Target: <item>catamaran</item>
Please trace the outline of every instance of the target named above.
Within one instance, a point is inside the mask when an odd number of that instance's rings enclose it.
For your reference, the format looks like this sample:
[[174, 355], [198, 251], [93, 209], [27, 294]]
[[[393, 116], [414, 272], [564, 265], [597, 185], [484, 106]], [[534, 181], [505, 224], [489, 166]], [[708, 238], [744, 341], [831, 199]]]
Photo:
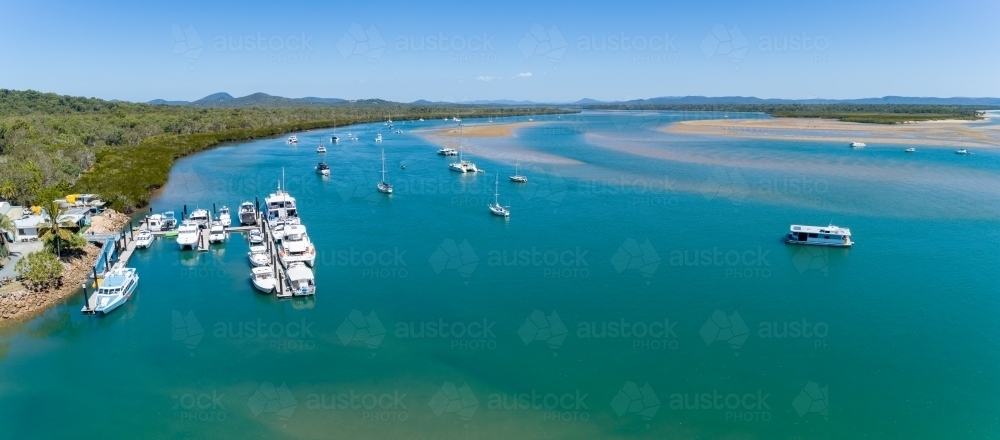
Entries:
[[463, 151], [462, 144], [463, 134], [464, 130], [460, 131], [459, 152], [458, 156], [460, 161], [448, 165], [450, 170], [462, 173], [478, 172], [482, 172], [484, 170], [479, 170], [473, 162], [463, 159]]
[[384, 147], [381, 154], [382, 163], [381, 178], [377, 185], [377, 191], [387, 194], [392, 194], [393, 190], [392, 185], [386, 181], [386, 175], [387, 171], [385, 165], [385, 160]]
[[178, 229], [176, 240], [180, 250], [190, 249], [194, 249], [198, 246], [199, 232], [199, 227], [197, 223], [190, 221], [184, 221]]
[[327, 150], [325, 146], [323, 145], [319, 145], [316, 150], [316, 152], [322, 154], [327, 152]]
[[96, 298], [96, 302], [94, 312], [106, 314], [125, 303], [131, 296], [134, 292], [138, 284], [139, 279], [136, 269], [124, 267], [122, 262], [118, 262], [104, 277], [103, 281], [95, 294]]
[[253, 203], [248, 201], [244, 201], [246, 202], [241, 203], [238, 214], [240, 222], [242, 226], [248, 226], [256, 224], [256, 209]]
[[510, 181], [518, 183], [526, 183], [528, 180], [526, 176], [520, 174], [519, 171], [519, 161], [516, 162], [515, 174], [511, 176], [509, 176], [510, 180]]
[[299, 224], [285, 225], [284, 233], [278, 253], [279, 259], [283, 266], [288, 267], [292, 263], [299, 262], [303, 262], [310, 266], [315, 263], [316, 251], [307, 234], [305, 226]]
[[816, 245], [822, 246], [849, 247], [854, 244], [851, 240], [851, 231], [847, 228], [842, 228], [831, 224], [825, 227], [815, 226], [791, 225], [790, 231], [785, 238], [785, 242], [789, 244]]
[[494, 215], [505, 217], [509, 217], [510, 212], [508, 208], [500, 205], [498, 199], [498, 172], [495, 178], [495, 198], [494, 203], [490, 204], [489, 207], [490, 212]]

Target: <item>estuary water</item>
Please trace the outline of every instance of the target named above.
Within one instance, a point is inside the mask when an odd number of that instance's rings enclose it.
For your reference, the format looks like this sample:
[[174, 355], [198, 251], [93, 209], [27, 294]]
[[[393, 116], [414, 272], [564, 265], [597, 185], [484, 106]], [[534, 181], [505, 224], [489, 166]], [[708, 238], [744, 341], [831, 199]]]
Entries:
[[[180, 160], [151, 208], [156, 212], [238, 204], [273, 192], [281, 180], [298, 202], [301, 218], [318, 250], [315, 299], [281, 301], [251, 289], [244, 237], [238, 233], [208, 252], [178, 251], [175, 241], [161, 238], [131, 259], [142, 280], [132, 300], [106, 317], [80, 315], [80, 297], [0, 335], [0, 436], [7, 438], [726, 438], [994, 438], [1000, 430], [1000, 351], [995, 323], [1000, 313], [1000, 153], [984, 150], [961, 157], [945, 146], [904, 154], [902, 145], [872, 145], [859, 150], [837, 143], [676, 136], [660, 131], [666, 124], [690, 118], [759, 117], [732, 113], [588, 112], [576, 115], [540, 116], [508, 138], [465, 138], [465, 154], [486, 173], [456, 174], [421, 130], [456, 127], [454, 121], [396, 122], [397, 135], [382, 123], [338, 128], [341, 143], [330, 146], [331, 130], [300, 132], [298, 146], [285, 145], [284, 137], [227, 145]], [[780, 241], [790, 224], [832, 224], [851, 228], [856, 245], [849, 249], [798, 248]], [[385, 151], [392, 196], [376, 193], [381, 146]], [[500, 202], [512, 210], [509, 220], [489, 215], [496, 179]], [[312, 171], [321, 158], [332, 167], [327, 179]], [[518, 162], [528, 184], [508, 181]], [[525, 117], [493, 120], [492, 124], [527, 121]], [[314, 151], [321, 142], [330, 149], [324, 156]]]

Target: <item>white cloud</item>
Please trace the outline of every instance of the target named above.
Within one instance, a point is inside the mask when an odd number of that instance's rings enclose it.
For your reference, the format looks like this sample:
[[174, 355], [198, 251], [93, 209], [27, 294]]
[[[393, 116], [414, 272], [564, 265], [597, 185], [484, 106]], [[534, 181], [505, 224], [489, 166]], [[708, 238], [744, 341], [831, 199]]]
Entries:
[[532, 73], [530, 72], [522, 72], [524, 73], [519, 73], [517, 76], [521, 78], [527, 78], [532, 77]]
[[489, 76], [480, 76], [476, 78], [476, 80], [480, 81], [489, 82], [498, 79], [497, 77]]

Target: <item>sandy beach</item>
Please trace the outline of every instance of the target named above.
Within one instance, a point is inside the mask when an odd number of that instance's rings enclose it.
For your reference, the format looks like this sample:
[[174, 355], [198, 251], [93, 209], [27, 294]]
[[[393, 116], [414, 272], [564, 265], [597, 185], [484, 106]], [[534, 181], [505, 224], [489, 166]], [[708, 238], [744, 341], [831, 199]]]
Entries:
[[519, 145], [517, 141], [516, 130], [530, 126], [539, 126], [540, 122], [519, 122], [515, 123], [494, 123], [479, 125], [470, 125], [464, 126], [461, 131], [458, 127], [453, 127], [417, 130], [412, 132], [437, 146], [444, 147], [457, 148], [460, 135], [464, 138], [462, 145], [467, 153], [478, 156], [500, 161], [513, 162], [520, 160], [522, 164], [577, 165], [581, 164], [577, 160], [557, 155], [549, 154], [525, 148]]
[[463, 126], [461, 131], [458, 126], [454, 127], [420, 130], [414, 132], [429, 137], [435, 136], [442, 137], [453, 137], [457, 138], [461, 135], [468, 138], [492, 138], [513, 137], [515, 130], [537, 124], [533, 122], [518, 122], [516, 123], [495, 123], [479, 125], [467, 125]]
[[864, 142], [872, 146], [880, 144], [896, 144], [934, 146], [951, 148], [960, 146], [971, 147], [1000, 147], [1000, 125], [980, 125], [975, 122], [954, 120], [922, 122], [890, 125], [843, 122], [835, 120], [808, 118], [777, 118], [772, 119], [733, 119], [684, 121], [669, 125], [662, 129], [665, 133], [680, 134], [811, 141], [852, 142]]

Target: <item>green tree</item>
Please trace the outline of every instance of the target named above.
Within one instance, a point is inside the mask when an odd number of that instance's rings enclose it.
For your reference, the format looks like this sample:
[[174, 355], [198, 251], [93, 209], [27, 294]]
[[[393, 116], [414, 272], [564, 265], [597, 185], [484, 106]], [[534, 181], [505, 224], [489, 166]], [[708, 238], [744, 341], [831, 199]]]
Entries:
[[75, 234], [67, 229], [68, 224], [62, 223], [56, 220], [65, 212], [58, 203], [51, 199], [41, 204], [42, 208], [49, 217], [48, 221], [38, 225], [39, 236], [44, 242], [54, 241], [55, 245], [55, 253], [57, 257], [61, 258], [61, 253], [63, 242], [72, 242]]
[[0, 258], [5, 258], [7, 255], [7, 233], [14, 234], [16, 229], [16, 226], [13, 220], [5, 215], [0, 214]]
[[59, 260], [53, 254], [42, 251], [37, 251], [29, 254], [17, 262], [15, 266], [15, 272], [25, 281], [34, 287], [45, 287], [50, 283], [57, 280], [62, 275], [63, 267]]

